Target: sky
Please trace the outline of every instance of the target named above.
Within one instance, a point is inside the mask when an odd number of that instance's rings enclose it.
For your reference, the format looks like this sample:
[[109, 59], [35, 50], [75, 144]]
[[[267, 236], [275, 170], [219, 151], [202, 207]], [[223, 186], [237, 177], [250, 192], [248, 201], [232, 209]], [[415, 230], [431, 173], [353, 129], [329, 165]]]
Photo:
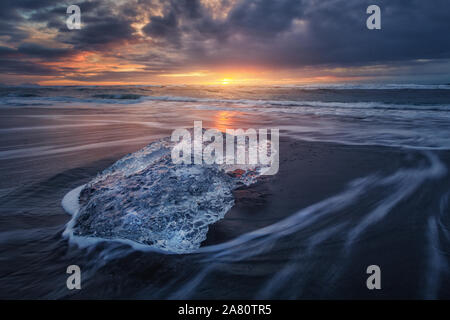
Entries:
[[[252, 0], [94, 0], [90, 1], [32, 0], [0, 0], [0, 84], [34, 83], [44, 85], [187, 84], [281, 84], [359, 82], [421, 83], [450, 83], [450, 1], [446, 0]], [[81, 30], [68, 30], [66, 23], [68, 5], [77, 4], [81, 10]], [[370, 30], [366, 27], [367, 7], [374, 4], [381, 8], [381, 30]]]

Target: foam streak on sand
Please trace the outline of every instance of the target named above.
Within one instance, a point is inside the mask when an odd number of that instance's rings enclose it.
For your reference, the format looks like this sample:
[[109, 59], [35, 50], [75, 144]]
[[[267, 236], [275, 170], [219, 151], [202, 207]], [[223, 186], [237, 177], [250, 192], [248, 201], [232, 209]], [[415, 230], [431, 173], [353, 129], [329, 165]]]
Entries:
[[[242, 235], [228, 242], [212, 246], [200, 248], [197, 252], [206, 254], [205, 259], [207, 265], [195, 278], [188, 282], [170, 297], [176, 299], [189, 298], [205, 277], [209, 274], [220, 269], [221, 264], [243, 261], [248, 261], [253, 257], [259, 256], [269, 252], [277, 241], [293, 234], [300, 234], [320, 222], [328, 221], [327, 225], [321, 228], [320, 234], [313, 234], [309, 240], [310, 249], [317, 246], [338, 232], [347, 234], [347, 241], [342, 252], [343, 256], [349, 255], [352, 245], [366, 228], [377, 222], [392, 210], [395, 205], [411, 196], [412, 192], [427, 180], [442, 178], [447, 172], [446, 168], [437, 156], [429, 152], [423, 152], [428, 162], [426, 166], [420, 166], [407, 170], [401, 170], [385, 177], [373, 175], [358, 179], [350, 183], [347, 189], [343, 192], [303, 209], [283, 220], [264, 228]], [[346, 224], [336, 224], [337, 218], [359, 202], [368, 194], [381, 187], [393, 190], [393, 196], [380, 200], [372, 211], [367, 212], [361, 212], [360, 222], [350, 229]], [[295, 270], [299, 270], [295, 266], [295, 256], [305, 256], [311, 254], [311, 250], [297, 252], [280, 272], [271, 279], [277, 279], [276, 288], [278, 290], [291, 281], [297, 281], [296, 292], [302, 292], [301, 281], [295, 278]], [[259, 298], [269, 298], [269, 296], [276, 295], [277, 291], [273, 291], [275, 283], [271, 280], [259, 294]], [[440, 267], [434, 265], [438, 259], [441, 266], [440, 254], [435, 252], [432, 247], [430, 265], [433, 270]], [[431, 271], [435, 274], [427, 278], [431, 292], [435, 292], [436, 271]], [[431, 218], [430, 223], [430, 239], [433, 247], [436, 238], [434, 224]], [[345, 264], [343, 263], [334, 272], [338, 274]], [[348, 225], [352, 225], [352, 221], [348, 221]], [[413, 177], [419, 177], [417, 182]], [[273, 288], [269, 292], [267, 288]]]
[[153, 136], [149, 136], [147, 137], [143, 137], [131, 139], [127, 139], [104, 142], [88, 144], [85, 145], [66, 147], [46, 146], [38, 147], [21, 148], [19, 149], [4, 151], [0, 151], [0, 160], [7, 160], [21, 158], [25, 158], [59, 154], [73, 152], [77, 152], [85, 150], [95, 149], [109, 147], [117, 146], [121, 145], [134, 143], [138, 144], [148, 140], [155, 137]]
[[427, 281], [425, 286], [424, 297], [426, 299], [437, 299], [440, 287], [440, 282], [442, 273], [448, 274], [448, 264], [443, 255], [445, 254], [445, 248], [450, 242], [450, 233], [448, 223], [446, 223], [448, 216], [450, 192], [448, 192], [441, 197], [441, 200], [438, 214], [429, 217], [427, 222], [428, 258], [428, 262], [426, 276]]
[[[446, 169], [437, 156], [429, 152], [423, 152], [427, 165], [422, 164], [410, 169], [402, 169], [388, 176], [371, 175], [351, 182], [346, 191], [310, 206], [272, 225], [242, 235], [225, 243], [199, 248], [200, 243], [205, 239], [208, 224], [221, 219], [233, 204], [233, 198], [228, 199], [228, 205], [220, 204], [221, 212], [211, 220], [205, 219], [200, 228], [196, 227], [195, 219], [203, 219], [212, 213], [205, 214], [201, 209], [199, 215], [192, 217], [193, 221], [186, 220], [187, 215], [177, 218], [180, 207], [172, 207], [171, 201], [161, 203], [161, 209], [145, 210], [133, 213], [133, 217], [138, 218], [141, 223], [127, 223], [122, 219], [127, 219], [130, 214], [120, 215], [121, 224], [118, 233], [108, 236], [102, 235], [102, 221], [92, 224], [98, 229], [82, 232], [76, 227], [79, 217], [80, 208], [96, 208], [98, 214], [109, 210], [107, 205], [112, 200], [104, 201], [113, 197], [115, 202], [122, 204], [129, 199], [134, 205], [143, 203], [136, 196], [136, 192], [143, 187], [125, 179], [123, 184], [111, 185], [111, 181], [117, 181], [117, 174], [137, 178], [144, 187], [147, 167], [160, 175], [167, 162], [159, 170], [155, 165], [165, 158], [160, 142], [126, 157], [108, 169], [87, 186], [81, 186], [69, 192], [63, 200], [63, 206], [67, 212], [73, 214], [72, 220], [68, 224], [64, 235], [83, 246], [109, 240], [130, 244], [135, 250], [154, 251], [173, 253], [187, 253], [192, 252], [205, 254], [204, 259], [214, 263], [203, 271], [214, 270], [214, 264], [242, 260], [267, 252], [277, 240], [306, 229], [323, 220], [330, 220], [330, 225], [321, 231], [319, 236], [310, 239], [311, 245], [317, 245], [339, 230], [348, 234], [346, 250], [351, 250], [352, 245], [369, 225], [374, 224], [390, 212], [396, 204], [408, 198], [426, 180], [440, 178], [446, 174]], [[333, 225], [333, 215], [337, 216], [360, 201], [364, 196], [380, 187], [392, 189], [392, 196], [383, 199], [370, 211], [358, 217], [359, 221], [346, 231]], [[192, 172], [200, 168], [190, 167], [176, 168], [176, 175], [188, 179], [181, 184], [188, 185], [198, 180], [201, 175], [209, 175], [208, 170], [213, 170], [215, 178], [221, 177], [220, 173], [209, 167], [198, 175]], [[90, 188], [103, 190], [101, 194], [88, 198], [90, 202], [84, 202], [81, 207], [78, 201], [81, 192]], [[174, 193], [185, 202], [188, 190], [182, 191], [169, 184], [166, 193]], [[152, 230], [160, 217], [168, 219], [163, 225], [172, 226], [173, 229]], [[163, 209], [162, 215], [152, 213], [148, 225], [144, 228], [139, 227], [142, 223], [143, 215]], [[230, 188], [233, 182], [224, 176], [218, 180], [218, 186]], [[224, 191], [209, 194], [217, 202], [223, 196]], [[171, 179], [160, 180], [155, 176], [149, 180], [162, 184]], [[190, 204], [180, 211], [190, 211]], [[129, 237], [130, 230], [138, 238]], [[149, 200], [149, 194], [147, 190], [144, 197]], [[183, 290], [178, 293], [183, 296], [187, 293]], [[149, 240], [142, 241], [140, 236], [144, 236]], [[104, 188], [114, 193], [105, 193]], [[174, 235], [181, 232], [182, 238]], [[192, 194], [187, 198], [192, 201]], [[282, 272], [289, 272], [288, 268]]]

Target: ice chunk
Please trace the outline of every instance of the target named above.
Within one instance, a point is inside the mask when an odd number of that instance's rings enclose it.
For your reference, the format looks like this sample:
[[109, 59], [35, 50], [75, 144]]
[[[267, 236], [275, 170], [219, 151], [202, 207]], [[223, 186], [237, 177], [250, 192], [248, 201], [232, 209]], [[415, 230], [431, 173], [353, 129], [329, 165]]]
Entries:
[[84, 186], [79, 194], [79, 203], [78, 210], [70, 225], [73, 236], [114, 240], [128, 240], [157, 249], [177, 253], [187, 253], [195, 251], [206, 238], [209, 225], [223, 218], [234, 204], [232, 190], [238, 186], [255, 182], [260, 170], [257, 166], [248, 167], [236, 174], [236, 165], [215, 165], [173, 164], [171, 158], [171, 148], [174, 144], [168, 139], [163, 139], [121, 159]]

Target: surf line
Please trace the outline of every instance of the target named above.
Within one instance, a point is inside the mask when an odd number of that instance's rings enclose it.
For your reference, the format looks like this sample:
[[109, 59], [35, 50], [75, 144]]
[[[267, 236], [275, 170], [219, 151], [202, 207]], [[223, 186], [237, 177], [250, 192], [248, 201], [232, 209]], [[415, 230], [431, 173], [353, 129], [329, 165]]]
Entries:
[[[231, 165], [254, 165], [269, 166], [262, 170], [261, 175], [276, 175], [279, 169], [279, 129], [270, 128], [270, 142], [268, 139], [268, 129], [261, 129], [257, 130], [250, 128], [245, 131], [242, 129], [225, 129], [225, 140], [222, 132], [214, 128], [203, 131], [202, 121], [194, 121], [193, 136], [193, 140], [189, 130], [185, 129], [178, 129], [174, 130], [171, 136], [171, 142], [178, 142], [172, 149], [171, 156], [174, 164], [192, 164], [192, 149], [193, 153], [194, 164], [221, 164], [225, 163]], [[226, 154], [224, 160], [224, 139], [226, 147]], [[204, 147], [205, 142], [209, 144]], [[235, 141], [237, 142], [235, 149]]]

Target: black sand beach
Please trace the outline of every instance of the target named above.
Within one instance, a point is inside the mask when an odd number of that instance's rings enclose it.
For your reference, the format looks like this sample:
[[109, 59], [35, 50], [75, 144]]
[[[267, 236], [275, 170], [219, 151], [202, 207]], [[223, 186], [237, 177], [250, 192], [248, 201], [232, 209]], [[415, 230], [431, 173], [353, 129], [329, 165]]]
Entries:
[[[268, 298], [281, 299], [397, 299], [448, 298], [450, 294], [448, 271], [449, 232], [448, 201], [450, 186], [447, 170], [450, 162], [444, 118], [448, 113], [433, 108], [417, 111], [421, 119], [399, 109], [353, 109], [353, 117], [346, 113], [352, 102], [342, 107], [314, 107], [321, 115], [311, 113], [311, 107], [272, 107], [231, 102], [214, 102], [214, 107], [203, 102], [155, 101], [134, 103], [124, 105], [93, 103], [87, 105], [70, 103], [61, 105], [53, 102], [46, 106], [6, 106], [0, 109], [0, 244], [0, 298], [19, 299], [137, 298], [142, 299], [240, 299]], [[175, 128], [192, 126], [194, 120], [203, 120], [204, 128], [280, 128], [280, 169], [277, 175], [260, 177], [256, 184], [234, 190], [235, 204], [223, 219], [210, 226], [206, 239], [195, 254], [167, 254], [140, 250], [112, 241], [86, 246], [70, 242], [62, 235], [71, 217], [62, 208], [61, 201], [69, 191], [90, 181], [99, 173], [127, 154], [135, 152], [151, 142], [170, 135]], [[79, 265], [82, 271], [82, 291], [68, 291], [66, 268], [72, 264]], [[383, 274], [382, 290], [372, 291], [366, 287], [368, 265], [379, 265]]]
[[[43, 181], [11, 194], [2, 202], [2, 251], [10, 253], [3, 257], [1, 273], [2, 298], [28, 298], [32, 297], [55, 298], [232, 298], [382, 298], [419, 298], [426, 281], [429, 251], [426, 234], [428, 217], [438, 205], [432, 194], [448, 190], [449, 184], [446, 176], [435, 181], [431, 181], [400, 202], [384, 220], [372, 227], [351, 243], [350, 253], [345, 250], [347, 232], [380, 200], [371, 194], [350, 207], [336, 212], [336, 216], [325, 216], [307, 228], [273, 241], [259, 254], [248, 258], [235, 251], [227, 257], [207, 262], [211, 254], [168, 255], [130, 250], [126, 245], [100, 244], [94, 248], [80, 249], [67, 243], [61, 236], [65, 223], [71, 218], [61, 209], [60, 200], [71, 189], [87, 182], [117, 159], [106, 155], [110, 151], [126, 153], [133, 146], [124, 146], [122, 150], [108, 149], [93, 155], [96, 159], [85, 165], [64, 170]], [[223, 219], [210, 227], [204, 247], [224, 243], [249, 232], [272, 225], [308, 207], [344, 191], [354, 179], [371, 175], [391, 175], [402, 167], [414, 167], [427, 161], [422, 152], [401, 150], [384, 147], [350, 146], [327, 143], [298, 141], [281, 137], [280, 173], [272, 177], [263, 177], [254, 185], [234, 190], [236, 204]], [[84, 271], [83, 291], [72, 293], [66, 292], [64, 266], [76, 262]], [[366, 266], [375, 263], [383, 266], [383, 293], [371, 292], [365, 289]], [[288, 282], [280, 280], [269, 296], [264, 289], [286, 265], [293, 267]], [[315, 236], [329, 234], [313, 251], [309, 247]], [[197, 285], [191, 286], [190, 281], [213, 267]], [[449, 287], [447, 282], [441, 282], [440, 295], [447, 296]], [[450, 162], [448, 151], [439, 155], [446, 164]], [[345, 228], [333, 234], [332, 227], [348, 224]], [[372, 191], [382, 196], [386, 189]]]

